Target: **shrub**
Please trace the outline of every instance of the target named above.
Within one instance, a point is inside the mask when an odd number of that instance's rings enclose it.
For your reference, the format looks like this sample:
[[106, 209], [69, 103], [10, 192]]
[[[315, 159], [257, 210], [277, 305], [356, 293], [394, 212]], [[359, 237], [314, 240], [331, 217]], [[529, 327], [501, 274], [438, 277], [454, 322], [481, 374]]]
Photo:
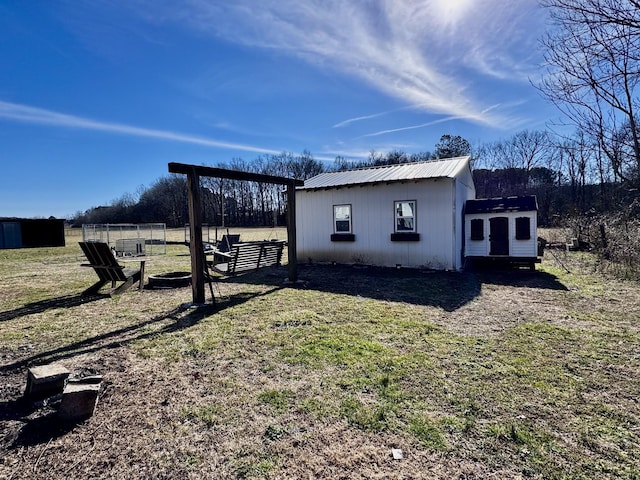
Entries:
[[622, 211], [596, 215], [585, 215], [572, 219], [571, 226], [574, 236], [582, 242], [586, 242], [592, 250], [600, 259], [600, 269], [604, 272], [611, 273], [618, 277], [632, 279], [640, 279], [640, 202], [637, 201]]

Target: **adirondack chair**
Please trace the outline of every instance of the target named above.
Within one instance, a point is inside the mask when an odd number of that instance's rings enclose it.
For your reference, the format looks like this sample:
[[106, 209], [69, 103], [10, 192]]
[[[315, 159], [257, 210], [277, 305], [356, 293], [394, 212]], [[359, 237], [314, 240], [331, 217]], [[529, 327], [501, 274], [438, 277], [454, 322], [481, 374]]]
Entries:
[[[145, 259], [137, 258], [134, 260], [140, 263], [139, 269], [127, 269], [119, 264], [108, 244], [101, 242], [78, 242], [89, 263], [80, 266], [93, 268], [100, 280], [84, 291], [82, 295], [96, 294], [106, 283], [111, 282], [112, 289], [110, 293], [111, 296], [119, 294], [131, 287], [134, 283], [138, 282], [140, 291], [144, 285], [144, 277]], [[116, 287], [117, 282], [123, 282], [121, 286]]]

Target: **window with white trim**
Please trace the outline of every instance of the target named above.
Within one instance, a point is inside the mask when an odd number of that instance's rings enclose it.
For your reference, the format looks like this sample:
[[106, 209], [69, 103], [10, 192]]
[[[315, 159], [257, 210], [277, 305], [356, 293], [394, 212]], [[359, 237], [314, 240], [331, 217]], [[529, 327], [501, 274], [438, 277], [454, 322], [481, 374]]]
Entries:
[[351, 204], [345, 204], [343, 205], [334, 205], [334, 230], [336, 234], [348, 234], [352, 233], [351, 212]]
[[415, 216], [416, 212], [416, 201], [411, 200], [411, 201], [394, 201], [395, 221], [395, 232], [399, 233], [408, 232], [416, 232], [416, 226]]

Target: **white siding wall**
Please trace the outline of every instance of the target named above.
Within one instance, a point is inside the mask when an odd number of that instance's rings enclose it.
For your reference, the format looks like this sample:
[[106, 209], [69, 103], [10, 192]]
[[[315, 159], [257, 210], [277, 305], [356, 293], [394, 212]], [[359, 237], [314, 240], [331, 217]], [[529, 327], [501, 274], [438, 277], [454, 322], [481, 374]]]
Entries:
[[[490, 252], [489, 233], [490, 232], [489, 219], [496, 217], [508, 217], [509, 256], [516, 257], [537, 257], [537, 212], [504, 212], [497, 213], [469, 214], [465, 215], [465, 256], [471, 256], [488, 257]], [[516, 240], [516, 217], [526, 217], [530, 218], [530, 228], [531, 238], [527, 240]], [[471, 219], [483, 219], [484, 235], [484, 240], [471, 240]]]
[[455, 195], [454, 222], [455, 229], [454, 236], [455, 242], [454, 253], [456, 262], [458, 262], [458, 270], [464, 265], [464, 242], [465, 228], [463, 214], [464, 206], [467, 200], [475, 199], [475, 187], [473, 181], [471, 170], [467, 167], [455, 180]]
[[[450, 179], [430, 179], [417, 182], [410, 181], [403, 183], [383, 184], [314, 191], [299, 190], [296, 195], [297, 205], [297, 260], [302, 263], [309, 261], [318, 262], [361, 263], [388, 266], [424, 267], [453, 270], [461, 268], [462, 230], [462, 215], [461, 210], [465, 200], [472, 198], [473, 190], [463, 183], [458, 186]], [[420, 236], [420, 241], [392, 242], [390, 236], [394, 231], [394, 201], [415, 199], [417, 232]], [[333, 233], [333, 204], [352, 204], [352, 227], [355, 242], [332, 242], [330, 238]], [[460, 237], [455, 240], [454, 231]], [[454, 212], [454, 201], [458, 210]]]
[[[537, 216], [536, 212], [517, 212], [517, 214], [513, 214], [513, 218], [510, 218], [509, 224], [510, 242], [510, 255], [516, 257], [537, 257]], [[515, 219], [518, 217], [526, 217], [530, 218], [530, 239], [526, 240], [515, 240]]]
[[[476, 256], [482, 257], [489, 256], [489, 218], [493, 215], [487, 214], [465, 214], [465, 256]], [[483, 240], [471, 240], [471, 219], [483, 219]]]

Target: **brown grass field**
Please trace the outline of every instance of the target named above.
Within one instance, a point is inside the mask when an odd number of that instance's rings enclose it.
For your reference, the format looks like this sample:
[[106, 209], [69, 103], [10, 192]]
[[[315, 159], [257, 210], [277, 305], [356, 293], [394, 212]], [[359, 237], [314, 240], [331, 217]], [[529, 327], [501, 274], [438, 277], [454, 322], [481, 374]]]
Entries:
[[[285, 285], [286, 267], [274, 267], [215, 282], [216, 306], [191, 307], [191, 288], [139, 291], [134, 287], [118, 297], [79, 295], [97, 279], [92, 269], [79, 267], [85, 260], [77, 243], [82, 232], [69, 230], [66, 247], [0, 251], [0, 479], [192, 479], [209, 478], [296, 479], [640, 479], [640, 285], [596, 275], [595, 260], [588, 253], [548, 251], [536, 271], [481, 271], [458, 273], [336, 265], [299, 265], [300, 285]], [[104, 377], [95, 414], [83, 423], [69, 424], [58, 420], [56, 400], [36, 404], [22, 400], [28, 367], [53, 362], [74, 371], [94, 371]], [[187, 247], [173, 245], [148, 263], [147, 274], [190, 270]], [[285, 238], [285, 230], [235, 230], [244, 239]], [[394, 459], [391, 449], [402, 449], [403, 459]], [[171, 239], [182, 240], [182, 230], [171, 232]]]

